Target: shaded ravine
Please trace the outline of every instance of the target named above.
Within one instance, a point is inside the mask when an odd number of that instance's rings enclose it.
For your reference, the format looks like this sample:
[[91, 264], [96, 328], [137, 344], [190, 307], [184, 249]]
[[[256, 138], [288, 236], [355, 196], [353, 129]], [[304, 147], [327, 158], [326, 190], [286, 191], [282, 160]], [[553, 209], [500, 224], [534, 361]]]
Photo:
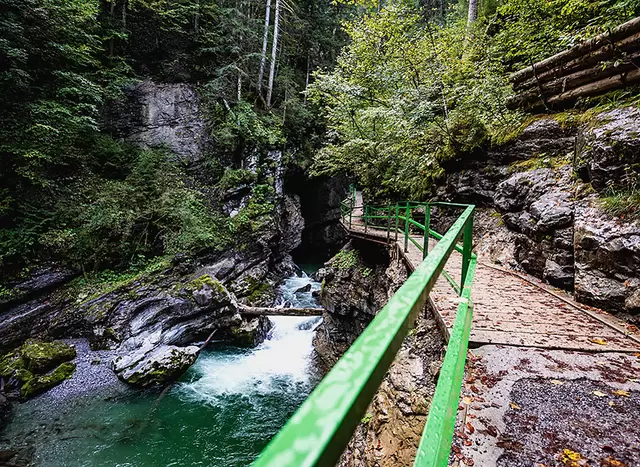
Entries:
[[[22, 458], [26, 461], [32, 458], [32, 465], [52, 467], [73, 466], [127, 466], [140, 467], [164, 465], [169, 466], [244, 466], [249, 464], [304, 400], [317, 382], [311, 363], [313, 332], [321, 318], [291, 317], [272, 317], [273, 327], [267, 340], [255, 348], [247, 349], [219, 345], [203, 352], [196, 363], [164, 397], [159, 400], [157, 391], [139, 392], [124, 386], [106, 368], [110, 354], [91, 352], [83, 341], [77, 341], [79, 370], [77, 375], [48, 393], [17, 406], [12, 422], [0, 436], [0, 450], [22, 446]], [[279, 303], [283, 306], [318, 306], [312, 293], [321, 286], [304, 275], [287, 279], [280, 288]], [[86, 380], [98, 378], [100, 382], [86, 391]]]

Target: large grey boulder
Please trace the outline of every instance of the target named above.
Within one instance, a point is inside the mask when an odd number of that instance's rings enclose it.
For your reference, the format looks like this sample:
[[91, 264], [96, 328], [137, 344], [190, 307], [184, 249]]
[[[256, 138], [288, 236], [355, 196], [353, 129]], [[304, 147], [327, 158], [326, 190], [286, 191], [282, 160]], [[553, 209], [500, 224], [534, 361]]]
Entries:
[[598, 205], [597, 200], [588, 200], [576, 207], [575, 232], [575, 297], [580, 301], [604, 308], [622, 310], [632, 314], [640, 313], [640, 223], [624, 222], [603, 212]]
[[166, 345], [150, 348], [144, 347], [134, 353], [116, 357], [112, 362], [112, 368], [119, 378], [129, 384], [141, 387], [147, 387], [165, 384], [179, 378], [196, 360], [200, 349], [195, 346], [179, 347]]
[[600, 191], [606, 188], [609, 183], [615, 186], [624, 186], [630, 184], [640, 176], [640, 110], [635, 107], [626, 107], [598, 114], [593, 121], [580, 131], [577, 138], [575, 165], [576, 171], [596, 189]]

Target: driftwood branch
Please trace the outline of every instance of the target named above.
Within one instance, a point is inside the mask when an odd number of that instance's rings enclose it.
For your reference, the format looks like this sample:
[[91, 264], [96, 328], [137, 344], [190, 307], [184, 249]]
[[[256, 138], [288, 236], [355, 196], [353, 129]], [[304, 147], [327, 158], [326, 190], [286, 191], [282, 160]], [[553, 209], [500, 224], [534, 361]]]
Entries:
[[260, 307], [240, 306], [238, 309], [239, 313], [243, 315], [254, 316], [270, 315], [279, 316], [321, 316], [324, 310], [321, 308], [286, 308], [264, 307]]

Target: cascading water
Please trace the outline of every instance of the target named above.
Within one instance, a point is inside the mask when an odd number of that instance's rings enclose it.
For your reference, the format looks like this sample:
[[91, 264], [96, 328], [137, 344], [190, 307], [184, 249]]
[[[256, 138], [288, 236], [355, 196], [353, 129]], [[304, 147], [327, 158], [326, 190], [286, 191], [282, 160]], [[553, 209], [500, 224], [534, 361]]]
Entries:
[[[304, 400], [316, 382], [310, 363], [313, 333], [321, 318], [289, 317], [272, 317], [273, 327], [267, 340], [254, 349], [243, 349], [227, 346], [203, 352], [196, 363], [181, 380], [161, 399], [157, 393], [142, 393], [118, 386], [102, 392], [64, 397], [46, 394], [19, 406], [13, 420], [0, 439], [0, 449], [19, 440], [35, 446], [34, 465], [52, 467], [97, 466], [214, 466], [227, 467], [248, 465]], [[312, 294], [321, 285], [304, 275], [286, 280], [279, 290], [278, 306], [314, 307], [319, 306]]]

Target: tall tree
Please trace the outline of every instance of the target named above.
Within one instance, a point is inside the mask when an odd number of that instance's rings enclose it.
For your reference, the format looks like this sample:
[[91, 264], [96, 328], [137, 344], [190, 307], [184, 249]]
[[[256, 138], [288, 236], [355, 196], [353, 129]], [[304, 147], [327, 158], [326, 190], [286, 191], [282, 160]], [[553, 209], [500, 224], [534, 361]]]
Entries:
[[273, 87], [275, 75], [275, 68], [276, 64], [277, 52], [279, 33], [279, 21], [281, 5], [281, 0], [276, 0], [275, 10], [274, 27], [274, 32], [273, 37], [270, 70], [268, 87], [267, 94], [267, 107], [271, 107], [271, 102], [273, 91]]
[[258, 83], [257, 88], [258, 94], [261, 94], [262, 84], [264, 76], [264, 72], [266, 63], [266, 55], [268, 43], [268, 36], [270, 21], [271, 0], [267, 0], [266, 5], [266, 9], [264, 27], [263, 40], [261, 57], [259, 73]]
[[468, 14], [467, 25], [469, 27], [476, 21], [478, 13], [478, 4], [477, 0], [469, 0]]

